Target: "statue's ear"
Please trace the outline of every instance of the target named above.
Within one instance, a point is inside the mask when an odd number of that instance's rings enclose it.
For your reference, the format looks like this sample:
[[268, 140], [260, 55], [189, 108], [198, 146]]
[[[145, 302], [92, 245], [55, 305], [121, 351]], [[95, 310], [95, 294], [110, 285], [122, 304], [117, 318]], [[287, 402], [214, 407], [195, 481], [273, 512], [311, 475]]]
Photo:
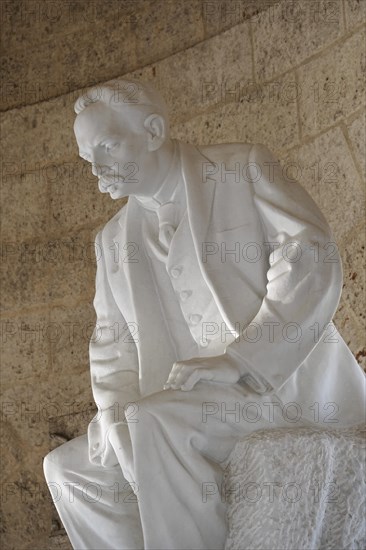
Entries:
[[144, 126], [148, 133], [148, 147], [149, 151], [154, 151], [159, 149], [164, 142], [166, 138], [166, 123], [164, 119], [161, 115], [155, 113], [150, 115], [146, 118], [144, 122]]

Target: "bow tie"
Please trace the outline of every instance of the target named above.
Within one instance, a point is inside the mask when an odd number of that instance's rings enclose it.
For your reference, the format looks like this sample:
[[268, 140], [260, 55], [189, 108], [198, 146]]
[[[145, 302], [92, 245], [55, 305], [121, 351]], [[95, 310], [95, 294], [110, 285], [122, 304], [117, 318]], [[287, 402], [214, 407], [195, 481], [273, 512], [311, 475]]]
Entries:
[[173, 202], [168, 202], [159, 207], [156, 212], [158, 216], [159, 222], [159, 240], [162, 245], [166, 250], [168, 252], [171, 242], [178, 225], [177, 214], [178, 216], [177, 207]]

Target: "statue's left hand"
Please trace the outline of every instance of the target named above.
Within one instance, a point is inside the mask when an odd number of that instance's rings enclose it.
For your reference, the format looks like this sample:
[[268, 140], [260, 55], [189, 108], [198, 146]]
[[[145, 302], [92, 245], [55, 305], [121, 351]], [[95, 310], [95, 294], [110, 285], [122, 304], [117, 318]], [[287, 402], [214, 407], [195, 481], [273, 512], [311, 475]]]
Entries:
[[224, 355], [206, 358], [194, 358], [189, 360], [176, 362], [174, 363], [168, 379], [163, 388], [164, 389], [180, 389], [184, 391], [188, 391], [192, 389], [199, 380], [207, 380], [225, 383], [236, 383], [242, 375], [238, 368], [225, 353]]

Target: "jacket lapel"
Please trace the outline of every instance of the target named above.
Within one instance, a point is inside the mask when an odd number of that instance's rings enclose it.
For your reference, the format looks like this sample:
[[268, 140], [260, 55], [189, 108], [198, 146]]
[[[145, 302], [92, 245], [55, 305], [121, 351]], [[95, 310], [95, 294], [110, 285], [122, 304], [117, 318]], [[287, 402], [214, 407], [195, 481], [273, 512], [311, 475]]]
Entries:
[[[266, 281], [266, 266], [263, 258], [253, 264], [240, 257], [238, 262], [233, 254], [222, 255], [222, 250], [231, 251], [238, 244], [241, 252], [244, 243], [263, 241], [260, 222], [253, 204], [252, 192], [248, 182], [232, 183], [225, 183], [220, 180], [222, 164], [216, 165], [195, 147], [185, 144], [180, 144], [183, 176], [186, 188], [188, 216], [195, 249], [202, 274], [215, 299], [218, 308], [226, 325], [234, 330], [236, 321], [249, 322], [259, 308], [264, 292]], [[204, 262], [203, 247], [206, 243], [211, 243], [215, 247], [216, 253], [206, 257]], [[203, 169], [207, 173], [207, 163], [214, 164], [216, 171], [212, 169], [212, 175], [204, 182]], [[238, 294], [232, 290], [236, 288], [244, 289]], [[240, 159], [242, 164], [245, 159], [245, 153]]]
[[213, 177], [207, 177], [205, 182], [203, 176], [203, 171], [207, 163], [213, 164], [198, 149], [188, 144], [180, 143], [182, 173], [186, 191], [188, 216], [191, 229], [198, 257], [201, 255], [201, 244], [204, 240], [211, 219], [216, 185], [216, 179]]
[[188, 218], [192, 235], [194, 246], [202, 274], [215, 299], [218, 308], [226, 324], [231, 328], [231, 322], [223, 305], [210, 276], [207, 269], [208, 264], [202, 261], [203, 243], [208, 242], [207, 235], [213, 214], [215, 194], [217, 183], [216, 179], [212, 176], [204, 179], [203, 174], [207, 163], [214, 164], [196, 148], [190, 145], [180, 143], [181, 153], [182, 172], [186, 190]]

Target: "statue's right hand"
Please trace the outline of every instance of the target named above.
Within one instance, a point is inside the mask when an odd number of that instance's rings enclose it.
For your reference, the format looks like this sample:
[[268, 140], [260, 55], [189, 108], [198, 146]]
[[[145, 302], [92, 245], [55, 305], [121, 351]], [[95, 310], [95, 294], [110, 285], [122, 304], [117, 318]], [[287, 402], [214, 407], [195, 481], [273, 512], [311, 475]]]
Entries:
[[[124, 422], [125, 420], [124, 408], [120, 404], [116, 403], [106, 409], [98, 409], [97, 413], [91, 421], [88, 426], [89, 459], [92, 463], [110, 467], [119, 464], [109, 440], [109, 433], [111, 429], [115, 424]], [[128, 427], [126, 424], [126, 429], [128, 432]]]

